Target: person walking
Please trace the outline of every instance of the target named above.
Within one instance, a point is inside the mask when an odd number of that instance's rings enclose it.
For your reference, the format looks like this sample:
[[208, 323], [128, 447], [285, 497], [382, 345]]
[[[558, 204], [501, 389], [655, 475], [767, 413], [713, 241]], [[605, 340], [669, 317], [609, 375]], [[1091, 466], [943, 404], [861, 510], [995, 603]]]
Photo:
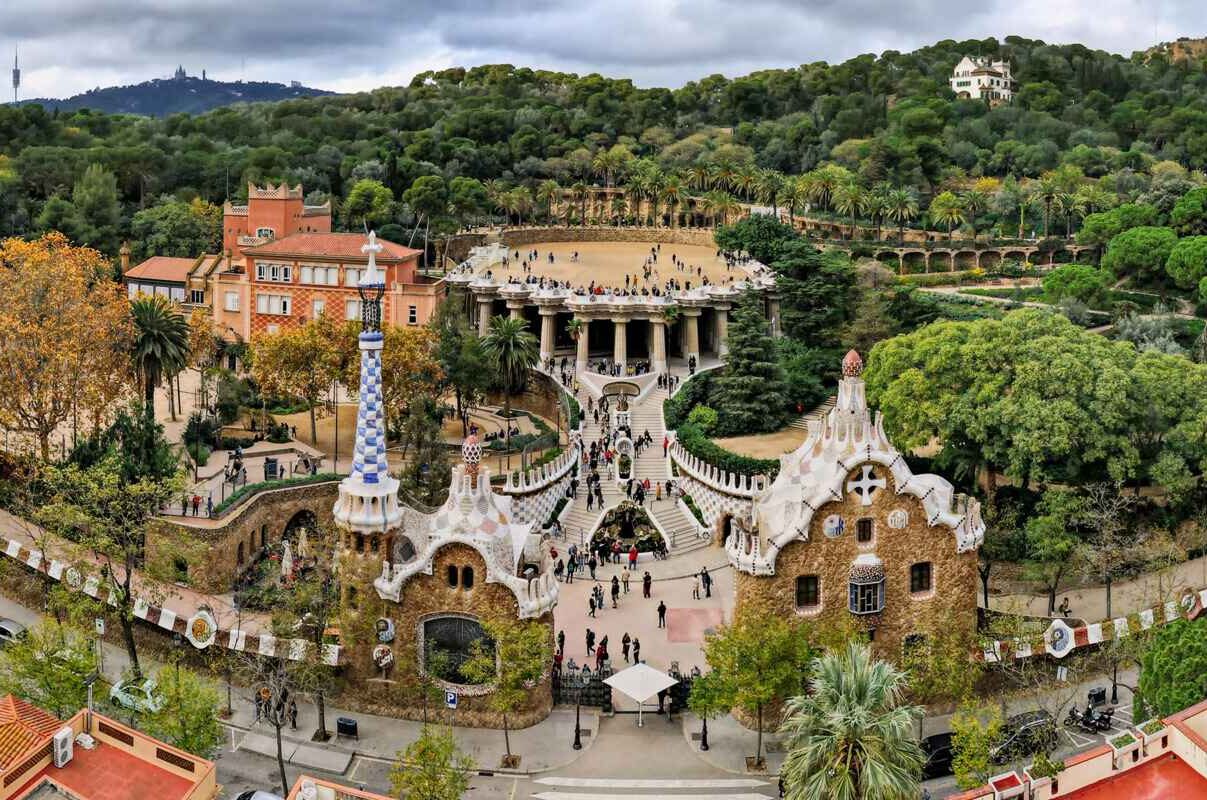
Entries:
[[700, 577], [698, 574], [693, 576], [692, 595], [693, 599], [698, 600], [700, 599], [700, 586], [701, 584]]
[[640, 643], [638, 638], [634, 637], [632, 643], [633, 663], [635, 664], [640, 663]]
[[612, 608], [618, 608], [618, 600], [620, 592], [620, 584], [617, 576], [613, 575], [611, 582], [611, 590]]
[[630, 573], [627, 567], [622, 569], [621, 577], [621, 581], [623, 588], [623, 592], [627, 594], [630, 592]]
[[629, 663], [629, 659], [631, 643], [631, 638], [627, 631], [623, 635], [621, 642], [622, 644], [622, 653], [625, 663]]
[[585, 638], [588, 656], [593, 655], [595, 647], [596, 635], [589, 627], [586, 630]]
[[598, 564], [596, 557], [594, 553], [592, 553], [588, 561], [588, 566], [591, 578], [593, 581], [596, 577], [596, 569]]
[[197, 516], [199, 511], [201, 500], [200, 495], [194, 494], [191, 502], [192, 506], [193, 516]]
[[572, 551], [569, 555], [569, 559], [567, 564], [566, 581], [567, 584], [572, 584], [577, 566], [576, 557]]
[[666, 458], [668, 452], [669, 444], [669, 438], [666, 436], [664, 436], [663, 445], [663, 457]]
[[595, 595], [593, 592], [589, 598], [589, 617], [594, 618], [596, 617], [596, 600]]
[[658, 620], [658, 628], [666, 628], [666, 616], [667, 608], [664, 601], [661, 600], [657, 608]]
[[646, 571], [643, 576], [642, 583], [643, 581], [643, 598], [649, 598], [653, 595], [651, 593], [652, 587], [652, 577], [648, 571]]
[[558, 653], [564, 653], [565, 639], [565, 634], [564, 630], [559, 630], [557, 637], [557, 647]]
[[710, 574], [707, 569], [707, 567], [702, 567], [700, 579], [704, 589], [706, 598], [711, 598], [711, 588], [713, 581]]

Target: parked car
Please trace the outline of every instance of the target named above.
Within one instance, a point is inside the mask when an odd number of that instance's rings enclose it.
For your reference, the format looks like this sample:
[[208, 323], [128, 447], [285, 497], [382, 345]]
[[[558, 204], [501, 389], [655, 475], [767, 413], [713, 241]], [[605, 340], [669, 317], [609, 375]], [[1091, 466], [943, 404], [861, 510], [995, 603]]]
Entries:
[[125, 680], [120, 681], [111, 688], [109, 696], [112, 702], [121, 707], [143, 713], [156, 713], [163, 708], [165, 701], [162, 695], [156, 694], [157, 684], [153, 678], [147, 678], [141, 685], [135, 685]]
[[927, 780], [946, 776], [952, 774], [952, 736], [949, 732], [925, 737], [919, 744], [926, 759], [923, 768], [923, 778]]
[[273, 793], [257, 790], [251, 790], [240, 793], [234, 800], [283, 800], [285, 799]]
[[26, 627], [19, 623], [9, 618], [0, 618], [0, 646], [3, 646], [14, 640], [23, 637], [26, 633]]
[[1049, 713], [1042, 709], [1013, 716], [1004, 721], [1002, 739], [990, 749], [990, 756], [994, 763], [1003, 764], [1016, 758], [1052, 749], [1057, 744], [1057, 726]]

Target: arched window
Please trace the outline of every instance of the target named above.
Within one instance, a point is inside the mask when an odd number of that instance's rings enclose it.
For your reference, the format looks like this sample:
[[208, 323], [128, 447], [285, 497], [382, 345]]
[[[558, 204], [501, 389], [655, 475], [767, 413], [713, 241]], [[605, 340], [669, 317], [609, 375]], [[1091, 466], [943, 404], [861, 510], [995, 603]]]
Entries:
[[446, 570], [447, 582], [450, 587], [455, 588], [458, 586], [458, 568], [454, 565], [449, 565]]
[[[469, 680], [460, 671], [461, 667], [472, 655], [475, 642], [482, 640], [490, 646], [484, 630], [475, 619], [459, 616], [441, 616], [426, 620], [423, 624], [423, 657], [425, 670], [436, 668], [435, 677], [457, 684], [470, 684]], [[430, 664], [429, 660], [433, 654], [439, 654], [440, 658], [435, 664]]]
[[849, 609], [851, 613], [859, 615], [875, 614], [883, 611], [884, 603], [885, 570], [882, 561], [872, 553], [864, 553], [857, 557], [850, 570], [849, 583]]
[[463, 566], [461, 569], [461, 587], [464, 589], [472, 589], [474, 584], [474, 572], [472, 566]]

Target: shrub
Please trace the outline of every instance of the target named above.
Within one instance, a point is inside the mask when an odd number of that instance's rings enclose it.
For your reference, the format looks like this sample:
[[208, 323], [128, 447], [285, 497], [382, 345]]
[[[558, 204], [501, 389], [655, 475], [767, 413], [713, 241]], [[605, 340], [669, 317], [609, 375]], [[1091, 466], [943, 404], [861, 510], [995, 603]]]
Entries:
[[742, 475], [751, 475], [766, 474], [773, 478], [779, 467], [779, 459], [760, 459], [743, 456], [727, 450], [715, 444], [696, 426], [688, 423], [678, 427], [677, 435], [680, 442], [689, 453], [711, 465], [726, 471]]
[[706, 525], [702, 512], [696, 504], [691, 495], [685, 494], [681, 497], [689, 510], [701, 525]]
[[216, 420], [212, 417], [204, 417], [198, 412], [194, 412], [189, 417], [182, 437], [185, 444], [206, 443], [212, 443], [216, 437], [218, 428]]
[[717, 412], [709, 406], [700, 405], [692, 409], [687, 418], [688, 423], [697, 426], [705, 433], [710, 433], [715, 429], [718, 418]]
[[233, 450], [237, 448], [248, 449], [256, 443], [253, 437], [221, 436], [218, 441], [219, 449], [226, 450]]
[[246, 498], [263, 491], [315, 483], [319, 483], [339, 480], [341, 476], [335, 473], [320, 473], [316, 475], [309, 475], [292, 478], [274, 480], [248, 484], [240, 488], [215, 506], [212, 516], [219, 516], [226, 510], [240, 503]]

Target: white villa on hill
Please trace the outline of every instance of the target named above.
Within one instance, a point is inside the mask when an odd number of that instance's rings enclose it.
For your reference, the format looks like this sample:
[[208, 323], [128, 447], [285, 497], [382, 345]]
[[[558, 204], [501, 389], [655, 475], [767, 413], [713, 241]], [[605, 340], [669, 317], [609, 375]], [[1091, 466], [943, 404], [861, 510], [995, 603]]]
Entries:
[[989, 59], [965, 56], [955, 67], [950, 82], [951, 89], [961, 98], [979, 98], [993, 105], [1011, 101], [1015, 86], [1009, 61], [993, 61]]

